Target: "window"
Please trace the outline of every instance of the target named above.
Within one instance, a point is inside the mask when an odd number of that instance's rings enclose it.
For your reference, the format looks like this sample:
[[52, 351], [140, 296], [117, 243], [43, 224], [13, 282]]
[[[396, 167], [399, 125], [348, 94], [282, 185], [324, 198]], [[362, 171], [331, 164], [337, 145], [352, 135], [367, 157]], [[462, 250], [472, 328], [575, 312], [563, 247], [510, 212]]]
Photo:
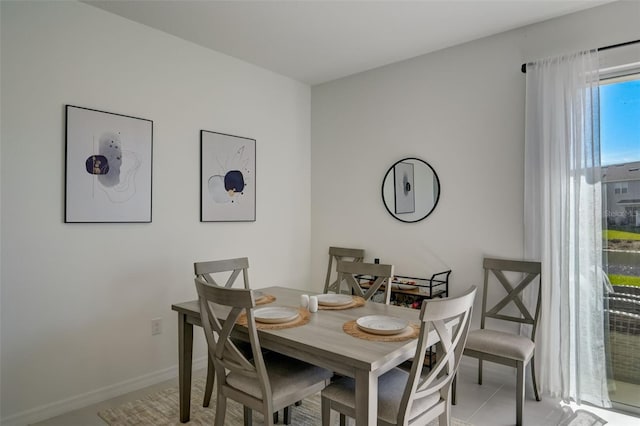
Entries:
[[628, 182], [620, 182], [614, 184], [614, 193], [617, 194], [626, 194], [628, 191]]
[[640, 320], [637, 314], [640, 310], [640, 73], [635, 73], [601, 81], [600, 90], [600, 132], [602, 175], [602, 201], [606, 219], [603, 224], [603, 264], [614, 289], [614, 296], [608, 296], [605, 302], [608, 307], [608, 350], [611, 379], [615, 385], [610, 388], [610, 397], [616, 408], [635, 410], [640, 406], [640, 333]]

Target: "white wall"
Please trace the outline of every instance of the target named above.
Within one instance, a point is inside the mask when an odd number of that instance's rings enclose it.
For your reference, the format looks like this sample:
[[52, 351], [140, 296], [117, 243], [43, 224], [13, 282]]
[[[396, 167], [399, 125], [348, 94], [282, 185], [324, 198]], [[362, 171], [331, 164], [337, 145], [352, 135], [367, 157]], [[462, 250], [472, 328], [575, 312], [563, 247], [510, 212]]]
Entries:
[[[327, 247], [331, 245], [366, 248], [368, 261], [378, 257], [383, 262], [395, 263], [397, 274], [421, 276], [445, 267], [452, 269], [451, 294], [460, 294], [472, 284], [482, 286], [482, 256], [523, 258], [523, 169], [525, 76], [519, 69], [523, 62], [562, 53], [640, 39], [640, 2], [617, 2], [600, 7], [465, 44], [324, 84], [312, 88], [312, 278], [318, 289], [325, 273]], [[384, 173], [398, 159], [416, 156], [430, 163], [439, 175], [442, 189], [439, 203], [432, 215], [415, 225], [396, 221], [385, 209], [380, 194]], [[476, 301], [477, 313], [482, 300], [479, 296]]]
[[[32, 421], [130, 389], [177, 374], [177, 317], [170, 304], [196, 298], [192, 277], [194, 261], [248, 255], [252, 287], [282, 284], [298, 288], [310, 279], [310, 87], [257, 67], [214, 52], [81, 3], [71, 2], [1, 2], [2, 120], [1, 170], [2, 196], [1, 417], [6, 424]], [[64, 104], [94, 108], [153, 120], [153, 222], [149, 224], [64, 224]], [[253, 223], [199, 223], [199, 133], [203, 128], [257, 139], [257, 221]], [[163, 334], [151, 337], [150, 319], [163, 318]], [[205, 357], [203, 340], [197, 331], [196, 360]]]

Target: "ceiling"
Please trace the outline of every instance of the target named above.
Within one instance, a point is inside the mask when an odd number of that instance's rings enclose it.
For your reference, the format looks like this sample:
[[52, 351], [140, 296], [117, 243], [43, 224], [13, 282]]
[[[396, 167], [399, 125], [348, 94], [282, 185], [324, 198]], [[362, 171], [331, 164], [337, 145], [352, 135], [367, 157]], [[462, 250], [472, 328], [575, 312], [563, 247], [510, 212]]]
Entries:
[[542, 1], [538, 0], [402, 1], [398, 0], [376, 1], [313, 1], [307, 0], [289, 1], [267, 0], [258, 1], [166, 0], [147, 1], [139, 0], [82, 0], [86, 3], [214, 50], [276, 72], [308, 84], [314, 85], [502, 32], [610, 2], [612, 0], [564, 0]]

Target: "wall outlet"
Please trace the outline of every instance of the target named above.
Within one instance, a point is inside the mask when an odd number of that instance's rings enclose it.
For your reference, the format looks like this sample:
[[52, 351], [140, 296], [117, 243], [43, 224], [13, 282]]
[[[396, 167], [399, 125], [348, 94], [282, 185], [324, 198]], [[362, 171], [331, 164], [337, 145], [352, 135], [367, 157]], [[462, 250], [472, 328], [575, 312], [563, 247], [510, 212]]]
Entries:
[[151, 334], [153, 335], [157, 335], [162, 333], [162, 318], [156, 318], [151, 320]]

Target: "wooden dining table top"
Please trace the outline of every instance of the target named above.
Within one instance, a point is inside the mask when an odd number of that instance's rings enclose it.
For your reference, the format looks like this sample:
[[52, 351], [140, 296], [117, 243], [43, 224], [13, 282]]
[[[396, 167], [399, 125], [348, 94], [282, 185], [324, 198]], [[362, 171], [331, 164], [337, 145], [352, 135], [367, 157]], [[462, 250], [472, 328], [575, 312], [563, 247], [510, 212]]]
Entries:
[[[282, 344], [292, 347], [291, 356], [296, 356], [296, 351], [304, 351], [334, 362], [324, 362], [321, 364], [336, 364], [334, 371], [353, 377], [352, 368], [376, 371], [390, 362], [396, 365], [412, 356], [415, 350], [416, 339], [410, 339], [400, 342], [383, 342], [366, 340], [349, 335], [343, 329], [344, 323], [368, 315], [386, 315], [419, 323], [418, 310], [372, 302], [366, 302], [364, 306], [345, 309], [320, 310], [310, 314], [310, 321], [306, 324], [286, 329], [260, 329], [259, 334], [261, 345], [267, 349], [276, 344], [279, 349]], [[258, 307], [274, 306], [299, 307], [301, 294], [315, 294], [307, 291], [281, 287], [259, 288], [262, 293], [275, 296], [276, 301]], [[197, 300], [172, 305], [173, 310], [189, 312], [199, 315], [199, 306]]]

